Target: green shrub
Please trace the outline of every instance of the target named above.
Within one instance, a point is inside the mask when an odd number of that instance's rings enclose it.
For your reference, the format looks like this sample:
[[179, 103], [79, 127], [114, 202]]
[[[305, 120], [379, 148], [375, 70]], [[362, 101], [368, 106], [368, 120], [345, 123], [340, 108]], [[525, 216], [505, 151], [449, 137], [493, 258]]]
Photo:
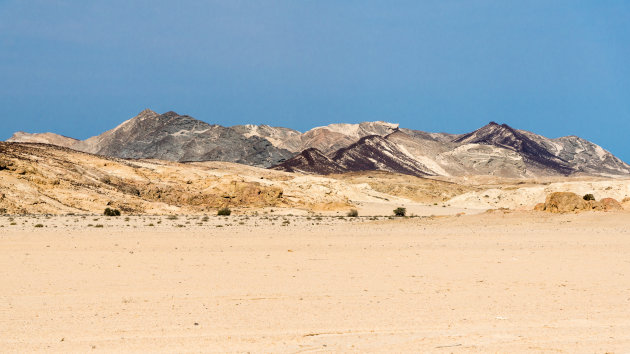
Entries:
[[395, 209], [394, 208], [393, 212], [395, 216], [400, 217], [404, 217], [406, 214], [406, 208], [402, 207], [399, 207]]
[[348, 217], [358, 217], [358, 211], [355, 209], [351, 209], [347, 214]]
[[583, 198], [584, 200], [589, 201], [595, 201], [595, 199], [594, 195], [589, 193], [589, 194], [584, 195]]
[[116, 209], [106, 208], [104, 211], [104, 215], [107, 216], [120, 216], [121, 214], [120, 210]]
[[231, 215], [231, 210], [229, 208], [225, 207], [218, 210], [217, 215], [222, 216], [227, 216]]

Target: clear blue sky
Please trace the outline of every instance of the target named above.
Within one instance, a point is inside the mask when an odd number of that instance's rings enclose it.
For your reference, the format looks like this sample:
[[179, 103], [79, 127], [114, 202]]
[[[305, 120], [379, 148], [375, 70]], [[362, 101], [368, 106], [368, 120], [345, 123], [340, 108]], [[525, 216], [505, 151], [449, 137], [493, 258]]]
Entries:
[[50, 131], [83, 139], [111, 128], [147, 107], [159, 112], [171, 110], [217, 124], [265, 123], [303, 130], [333, 122], [392, 121], [406, 127], [428, 131], [469, 132], [493, 120], [552, 137], [574, 134], [594, 141], [630, 163], [630, 1], [595, 0], [539, 1], [322, 1], [311, 0], [263, 1], [142, 1], [0, 0], [0, 139], [4, 140], [17, 130], [36, 132]]

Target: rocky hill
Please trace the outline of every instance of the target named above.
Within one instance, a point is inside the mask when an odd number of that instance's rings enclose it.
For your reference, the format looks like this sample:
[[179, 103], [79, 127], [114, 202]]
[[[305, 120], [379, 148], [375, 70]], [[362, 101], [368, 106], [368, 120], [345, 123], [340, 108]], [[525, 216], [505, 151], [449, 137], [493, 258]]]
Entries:
[[[86, 140], [59, 144], [51, 139], [44, 139], [45, 134], [36, 134], [42, 142], [60, 145], [77, 150], [107, 156], [125, 158], [150, 158], [173, 161], [226, 161], [256, 166], [267, 167], [292, 157], [293, 152], [274, 146], [269, 140], [256, 136], [246, 136], [231, 128], [218, 125], [211, 125], [188, 116], [170, 112], [159, 114], [150, 110], [144, 110], [135, 117], [106, 132]], [[27, 141], [21, 135], [14, 135], [8, 142], [29, 142], [34, 140], [32, 134]]]
[[[504, 124], [491, 123], [475, 131], [464, 135], [452, 135], [441, 133], [428, 133], [404, 129], [397, 130], [385, 136], [372, 136], [363, 138], [351, 146], [329, 154], [330, 160], [346, 171], [373, 170], [389, 171], [420, 176], [434, 175], [441, 176], [463, 176], [486, 175], [515, 178], [582, 175], [597, 176], [630, 176], [630, 166], [597, 145], [577, 137], [564, 137], [556, 139], [549, 139], [533, 133], [514, 129]], [[310, 162], [308, 168], [299, 165], [303, 160], [294, 158], [272, 168], [288, 171], [287, 166], [291, 166], [291, 170], [324, 172], [326, 168], [319, 169]]]

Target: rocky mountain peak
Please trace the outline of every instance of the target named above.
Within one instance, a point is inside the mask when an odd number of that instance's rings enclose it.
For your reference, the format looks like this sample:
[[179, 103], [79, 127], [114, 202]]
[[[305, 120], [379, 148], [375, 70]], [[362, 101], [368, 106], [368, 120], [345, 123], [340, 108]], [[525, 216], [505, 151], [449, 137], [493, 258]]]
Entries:
[[159, 114], [148, 108], [146, 108], [138, 114], [138, 116], [155, 115], [159, 115]]
[[179, 117], [181, 116], [177, 113], [173, 111], [170, 111], [163, 113], [161, 116], [165, 118], [174, 118]]
[[527, 160], [538, 165], [542, 168], [562, 174], [571, 174], [571, 169], [565, 160], [557, 156], [547, 148], [543, 142], [543, 138], [533, 134], [526, 134], [520, 131], [514, 129], [506, 124], [499, 125], [493, 122], [471, 133], [461, 136], [452, 142], [463, 144], [478, 144], [491, 145], [512, 150], [519, 153]]

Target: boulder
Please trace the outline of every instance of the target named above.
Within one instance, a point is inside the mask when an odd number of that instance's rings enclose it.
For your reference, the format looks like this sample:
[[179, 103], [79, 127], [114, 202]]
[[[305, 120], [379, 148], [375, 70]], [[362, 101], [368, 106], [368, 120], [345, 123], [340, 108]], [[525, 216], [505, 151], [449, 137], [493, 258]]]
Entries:
[[616, 200], [612, 198], [604, 198], [599, 201], [600, 205], [601, 204], [604, 211], [620, 211], [624, 209], [620, 203]]
[[591, 208], [588, 202], [581, 197], [574, 193], [568, 192], [556, 192], [548, 195], [544, 204], [544, 211], [555, 213], [565, 213], [570, 212], [590, 210]]

